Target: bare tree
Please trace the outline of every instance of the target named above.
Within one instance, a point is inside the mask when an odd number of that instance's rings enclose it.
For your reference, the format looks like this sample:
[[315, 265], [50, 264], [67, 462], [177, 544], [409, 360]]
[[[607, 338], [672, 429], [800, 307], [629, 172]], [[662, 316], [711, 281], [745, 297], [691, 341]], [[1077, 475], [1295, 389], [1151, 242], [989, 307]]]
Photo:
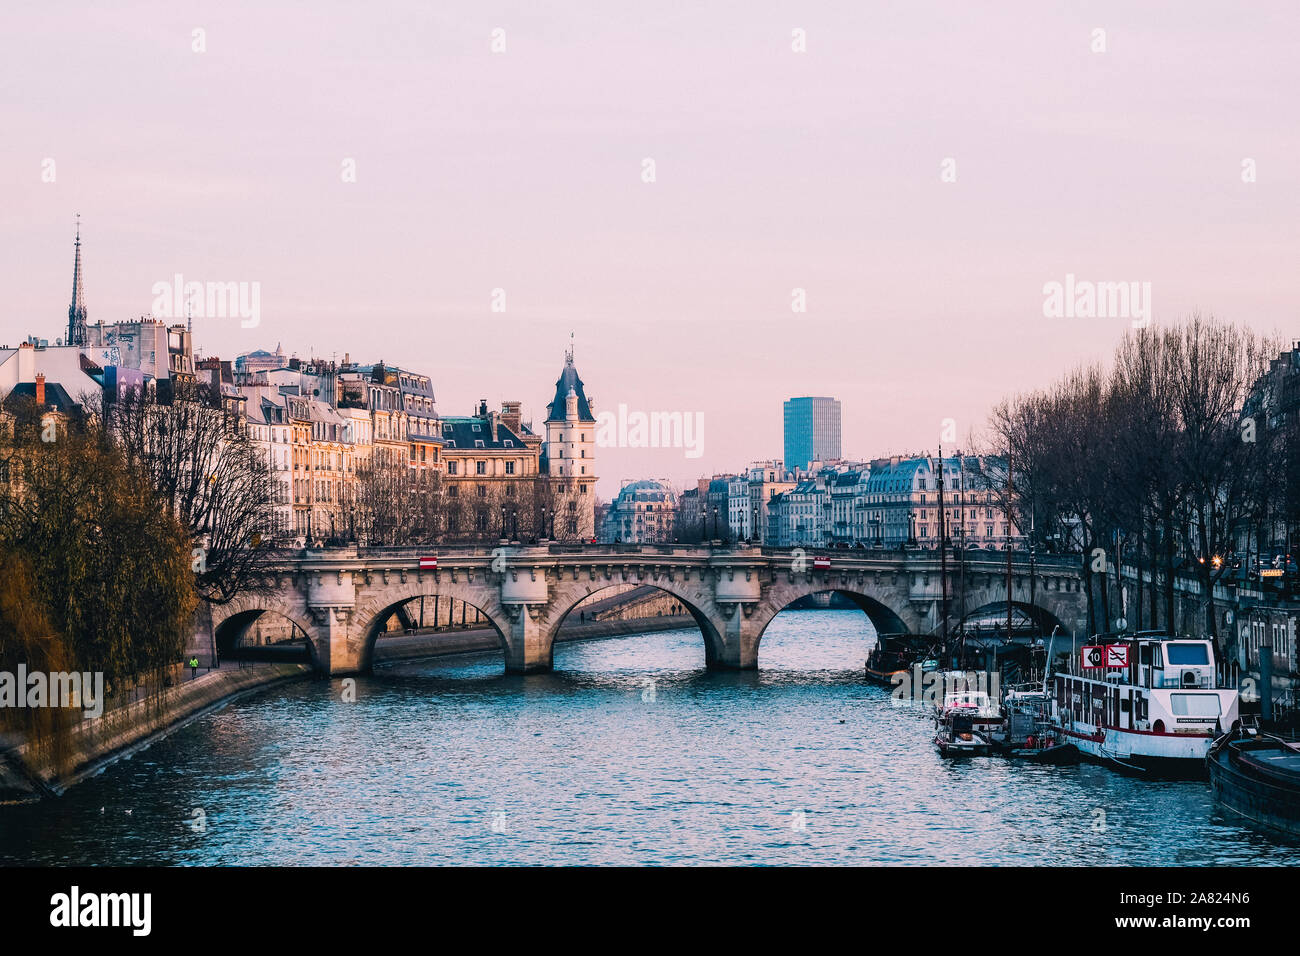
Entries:
[[259, 589], [262, 569], [269, 555], [273, 513], [270, 464], [251, 442], [237, 411], [223, 402], [219, 388], [203, 383], [174, 379], [170, 393], [159, 402], [154, 394], [140, 389], [127, 390], [114, 398], [105, 393], [104, 419], [132, 467], [144, 474], [189, 535], [194, 551], [197, 589], [201, 596], [213, 604], [229, 603], [238, 593]]

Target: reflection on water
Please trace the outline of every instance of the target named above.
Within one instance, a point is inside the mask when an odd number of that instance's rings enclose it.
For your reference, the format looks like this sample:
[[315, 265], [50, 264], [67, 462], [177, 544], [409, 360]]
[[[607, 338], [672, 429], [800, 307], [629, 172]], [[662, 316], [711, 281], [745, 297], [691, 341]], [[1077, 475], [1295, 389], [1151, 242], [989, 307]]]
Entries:
[[504, 677], [499, 654], [387, 666], [357, 681], [355, 703], [344, 702], [340, 680], [307, 682], [268, 690], [194, 722], [51, 802], [0, 809], [0, 862], [98, 864], [756, 863], [1191, 864], [1295, 863], [1300, 851], [1236, 826], [1217, 814], [1204, 783], [1138, 781], [1095, 767], [1029, 767], [988, 758], [944, 763], [930, 743], [932, 724], [923, 709], [893, 706], [888, 691], [864, 684], [861, 674], [872, 632], [860, 611], [783, 612], [764, 637], [758, 673], [706, 673], [702, 639], [695, 630], [655, 633], [557, 647], [554, 675]]

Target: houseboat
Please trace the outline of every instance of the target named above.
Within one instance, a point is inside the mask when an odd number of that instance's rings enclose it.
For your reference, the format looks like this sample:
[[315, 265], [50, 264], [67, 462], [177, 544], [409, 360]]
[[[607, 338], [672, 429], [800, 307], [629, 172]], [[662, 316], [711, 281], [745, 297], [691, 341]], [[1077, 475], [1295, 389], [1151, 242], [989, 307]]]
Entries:
[[1257, 828], [1292, 839], [1300, 839], [1300, 744], [1262, 733], [1252, 728], [1244, 728], [1224, 735], [1215, 742], [1207, 757], [1207, 766], [1214, 799], [1227, 815], [1243, 820]]
[[1209, 640], [1174, 637], [1162, 632], [1140, 632], [1135, 635], [1101, 635], [1072, 655], [1069, 671], [1054, 676], [1053, 722], [1057, 731], [1086, 757], [1123, 771], [1173, 777], [1205, 777], [1206, 757], [1216, 736], [1238, 719], [1238, 692], [1218, 685], [1214, 648]]

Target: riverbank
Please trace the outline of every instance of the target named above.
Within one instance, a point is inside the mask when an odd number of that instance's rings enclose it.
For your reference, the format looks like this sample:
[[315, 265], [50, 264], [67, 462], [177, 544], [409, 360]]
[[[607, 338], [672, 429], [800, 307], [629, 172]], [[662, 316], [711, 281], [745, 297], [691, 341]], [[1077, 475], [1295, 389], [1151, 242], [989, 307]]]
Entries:
[[309, 676], [312, 670], [305, 664], [276, 662], [231, 662], [225, 667], [214, 669], [165, 689], [160, 695], [106, 711], [97, 719], [83, 721], [71, 730], [64, 772], [49, 763], [31, 742], [10, 742], [0, 745], [0, 804], [30, 802], [45, 796], [56, 796], [123, 755], [143, 747], [179, 727], [246, 694], [280, 683]]

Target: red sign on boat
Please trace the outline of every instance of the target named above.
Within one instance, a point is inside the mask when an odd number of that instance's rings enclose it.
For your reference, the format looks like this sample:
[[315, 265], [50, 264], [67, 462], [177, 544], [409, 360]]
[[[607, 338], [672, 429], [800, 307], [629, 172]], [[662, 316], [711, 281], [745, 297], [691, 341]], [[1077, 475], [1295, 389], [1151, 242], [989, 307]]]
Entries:
[[419, 559], [419, 569], [424, 570], [428, 569], [430, 570], [437, 569], [438, 564], [438, 560], [436, 556], [424, 556]]
[[829, 570], [831, 566], [830, 558], [823, 556], [815, 556], [813, 562], [814, 569]]

